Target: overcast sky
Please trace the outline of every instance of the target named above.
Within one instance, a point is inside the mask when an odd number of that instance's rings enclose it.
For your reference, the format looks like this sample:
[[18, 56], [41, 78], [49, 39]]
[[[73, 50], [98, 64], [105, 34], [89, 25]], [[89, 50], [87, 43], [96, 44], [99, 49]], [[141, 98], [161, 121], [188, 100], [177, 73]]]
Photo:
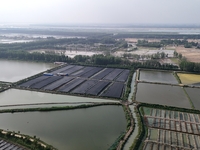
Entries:
[[199, 20], [200, 11], [200, 0], [2, 0], [0, 6], [0, 23], [25, 23], [48, 24], [110, 24], [200, 24], [200, 18]]

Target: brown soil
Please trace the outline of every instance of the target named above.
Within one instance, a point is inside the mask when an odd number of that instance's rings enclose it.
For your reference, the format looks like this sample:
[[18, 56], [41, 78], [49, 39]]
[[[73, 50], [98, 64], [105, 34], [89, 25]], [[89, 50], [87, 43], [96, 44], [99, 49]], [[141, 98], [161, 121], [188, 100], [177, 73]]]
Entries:
[[180, 53], [185, 57], [186, 57], [188, 61], [195, 62], [200, 62], [200, 49], [192, 48], [185, 48], [181, 46], [177, 46], [179, 47], [176, 47], [176, 50], [179, 54]]

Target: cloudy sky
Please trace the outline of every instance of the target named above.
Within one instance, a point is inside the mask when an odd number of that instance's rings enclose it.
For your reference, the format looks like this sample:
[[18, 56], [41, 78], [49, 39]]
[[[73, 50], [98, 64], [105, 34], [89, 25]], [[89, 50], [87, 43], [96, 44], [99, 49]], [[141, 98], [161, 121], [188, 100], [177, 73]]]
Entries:
[[5, 0], [1, 1], [0, 10], [0, 23], [25, 23], [48, 24], [113, 24], [200, 24], [199, 13], [200, 15], [200, 0]]

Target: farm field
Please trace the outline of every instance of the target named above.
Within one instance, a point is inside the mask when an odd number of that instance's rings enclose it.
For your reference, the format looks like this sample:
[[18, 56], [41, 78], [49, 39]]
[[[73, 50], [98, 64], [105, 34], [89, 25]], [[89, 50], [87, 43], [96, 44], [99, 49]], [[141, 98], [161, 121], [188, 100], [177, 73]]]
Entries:
[[148, 133], [147, 137], [145, 141], [144, 150], [164, 149], [176, 149], [177, 147], [181, 149], [199, 149], [200, 147], [199, 143], [200, 137], [200, 116], [199, 114], [195, 114], [176, 111], [158, 109], [143, 107], [144, 112], [143, 117], [145, 124], [148, 128]]
[[188, 61], [195, 62], [199, 63], [200, 61], [200, 51], [198, 49], [194, 48], [186, 48], [182, 46], [178, 46], [177, 48], [176, 46], [176, 50], [179, 54], [180, 53], [185, 57], [186, 57]]
[[[28, 81], [19, 85], [18, 87], [20, 88], [27, 89], [36, 89], [40, 91], [47, 91], [51, 92], [68, 93], [73, 94], [90, 95], [104, 97], [120, 99], [122, 97], [125, 87], [130, 71], [126, 69], [103, 68], [101, 67], [88, 67], [73, 65], [69, 65], [53, 71], [49, 73], [49, 76], [47, 76], [43, 75], [36, 78]], [[60, 76], [60, 74], [63, 74], [68, 76]]]
[[191, 108], [190, 102], [189, 101], [187, 97], [182, 88], [178, 86], [164, 85], [156, 84], [138, 83], [137, 86], [136, 101], [139, 102], [145, 103], [156, 104], [164, 105], [178, 107], [187, 108]]
[[182, 83], [188, 85], [198, 86], [199, 85], [200, 87], [200, 75], [194, 74], [179, 73], [176, 74], [179, 76], [179, 77]]
[[146, 70], [140, 70], [140, 75], [139, 80], [143, 81], [152, 82], [166, 83], [173, 84], [178, 84], [178, 82], [174, 76], [172, 72], [164, 71], [147, 70]]

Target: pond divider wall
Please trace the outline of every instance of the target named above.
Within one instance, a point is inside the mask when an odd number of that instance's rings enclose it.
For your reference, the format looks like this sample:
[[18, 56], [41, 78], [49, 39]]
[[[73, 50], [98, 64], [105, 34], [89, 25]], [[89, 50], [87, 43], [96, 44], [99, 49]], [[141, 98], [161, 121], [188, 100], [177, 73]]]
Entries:
[[188, 99], [192, 108], [195, 109], [194, 105], [190, 97], [186, 91], [185, 88], [183, 88], [184, 92]]

